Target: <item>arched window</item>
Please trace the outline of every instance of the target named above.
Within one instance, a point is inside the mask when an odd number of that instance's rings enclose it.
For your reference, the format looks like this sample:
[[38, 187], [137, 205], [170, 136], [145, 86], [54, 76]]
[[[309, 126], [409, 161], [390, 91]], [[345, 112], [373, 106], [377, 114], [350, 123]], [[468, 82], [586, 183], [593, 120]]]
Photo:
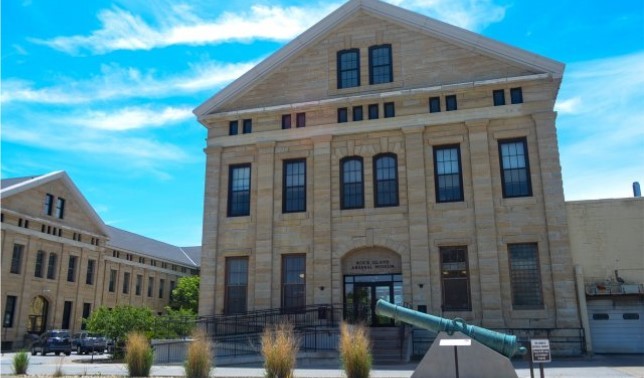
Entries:
[[397, 159], [395, 154], [388, 153], [376, 155], [373, 160], [374, 174], [374, 206], [377, 207], [398, 206], [398, 188], [397, 165]]
[[364, 208], [364, 193], [363, 170], [363, 161], [361, 157], [348, 157], [341, 160], [341, 209], [347, 209]]

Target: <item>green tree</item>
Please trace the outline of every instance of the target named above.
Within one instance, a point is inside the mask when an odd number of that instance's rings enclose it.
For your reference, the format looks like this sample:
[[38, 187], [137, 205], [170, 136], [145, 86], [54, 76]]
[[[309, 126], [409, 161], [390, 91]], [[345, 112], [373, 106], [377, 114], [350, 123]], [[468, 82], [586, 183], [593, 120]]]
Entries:
[[128, 333], [138, 331], [147, 335], [151, 335], [153, 326], [155, 321], [155, 316], [151, 309], [143, 307], [136, 307], [128, 305], [122, 305], [112, 309], [102, 306], [95, 310], [86, 321], [86, 326], [89, 332], [101, 334], [113, 341], [118, 354], [118, 348], [125, 342]]
[[178, 279], [176, 288], [172, 291], [172, 295], [169, 307], [174, 310], [190, 310], [194, 314], [198, 314], [198, 307], [199, 291], [200, 277], [196, 275], [192, 276], [182, 277]]

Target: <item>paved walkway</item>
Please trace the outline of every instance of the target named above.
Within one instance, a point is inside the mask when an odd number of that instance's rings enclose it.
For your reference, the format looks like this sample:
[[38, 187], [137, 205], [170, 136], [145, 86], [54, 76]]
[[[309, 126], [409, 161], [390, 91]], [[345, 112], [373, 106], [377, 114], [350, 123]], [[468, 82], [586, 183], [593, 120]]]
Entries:
[[[635, 377], [644, 378], [644, 355], [598, 355], [588, 358], [581, 358], [555, 359], [551, 364], [544, 364], [545, 378], [580, 378], [593, 377], [622, 378]], [[123, 363], [109, 363], [103, 356], [95, 356], [93, 364], [90, 356], [79, 356], [73, 355], [68, 357], [42, 356], [31, 356], [28, 375], [52, 375], [59, 367], [65, 376], [83, 376], [87, 375], [114, 376], [127, 376], [127, 369]], [[211, 374], [212, 377], [223, 378], [254, 378], [264, 377], [264, 370], [260, 367], [216, 367]], [[412, 374], [417, 364], [411, 363], [401, 365], [375, 366], [371, 374], [371, 378], [409, 378]], [[303, 367], [296, 370], [295, 377], [302, 378], [343, 378], [344, 374], [340, 369], [323, 367]], [[185, 375], [182, 365], [154, 365], [150, 376], [169, 377], [176, 377]], [[0, 374], [4, 376], [13, 374], [12, 364], [13, 353], [2, 354], [0, 369]], [[519, 378], [530, 378], [530, 372], [527, 361], [517, 361], [512, 362]], [[535, 366], [534, 377], [539, 378], [538, 366]]]

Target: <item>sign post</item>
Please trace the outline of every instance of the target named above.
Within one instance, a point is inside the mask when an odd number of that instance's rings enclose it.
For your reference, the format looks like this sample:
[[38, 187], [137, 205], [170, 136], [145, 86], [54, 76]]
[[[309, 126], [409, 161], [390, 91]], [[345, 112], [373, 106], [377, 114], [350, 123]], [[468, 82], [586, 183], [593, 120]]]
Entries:
[[458, 354], [457, 347], [460, 346], [471, 346], [471, 339], [441, 339], [439, 346], [453, 346], [454, 348], [455, 373], [455, 378], [459, 378], [458, 358]]
[[[544, 372], [543, 363], [551, 363], [551, 354], [549, 340], [547, 339], [531, 339], [531, 361], [534, 362], [539, 363], [540, 373], [540, 377], [544, 378]], [[533, 376], [532, 367], [531, 368], [531, 376]]]

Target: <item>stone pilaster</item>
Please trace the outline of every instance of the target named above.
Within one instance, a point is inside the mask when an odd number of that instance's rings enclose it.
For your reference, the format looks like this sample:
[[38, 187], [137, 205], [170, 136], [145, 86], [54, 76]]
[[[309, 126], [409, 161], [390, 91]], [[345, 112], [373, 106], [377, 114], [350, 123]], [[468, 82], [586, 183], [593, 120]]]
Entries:
[[472, 174], [472, 189], [475, 213], [475, 236], [477, 252], [481, 293], [481, 303], [482, 327], [504, 327], [502, 308], [501, 283], [500, 278], [497, 234], [494, 203], [494, 195], [492, 186], [488, 132], [489, 119], [466, 122], [469, 138], [470, 161]]
[[[255, 248], [254, 285], [255, 302], [251, 305], [252, 309], [264, 309], [272, 307], [271, 288], [273, 282], [273, 259], [281, 259], [279, 251], [273, 251], [272, 234], [273, 230], [274, 186], [274, 156], [275, 142], [262, 142], [258, 144], [257, 175], [256, 228]], [[254, 273], [251, 265], [249, 274]]]
[[[308, 273], [307, 285], [313, 284], [313, 303], [332, 303], [331, 296], [333, 290], [339, 290], [338, 294], [342, 292], [342, 287], [332, 288], [332, 260], [331, 201], [331, 135], [313, 137], [313, 172], [310, 176], [313, 189], [313, 239], [312, 247], [313, 271]], [[341, 298], [341, 294], [335, 298]], [[307, 259], [312, 257], [307, 255]], [[319, 289], [324, 286], [324, 290]]]

